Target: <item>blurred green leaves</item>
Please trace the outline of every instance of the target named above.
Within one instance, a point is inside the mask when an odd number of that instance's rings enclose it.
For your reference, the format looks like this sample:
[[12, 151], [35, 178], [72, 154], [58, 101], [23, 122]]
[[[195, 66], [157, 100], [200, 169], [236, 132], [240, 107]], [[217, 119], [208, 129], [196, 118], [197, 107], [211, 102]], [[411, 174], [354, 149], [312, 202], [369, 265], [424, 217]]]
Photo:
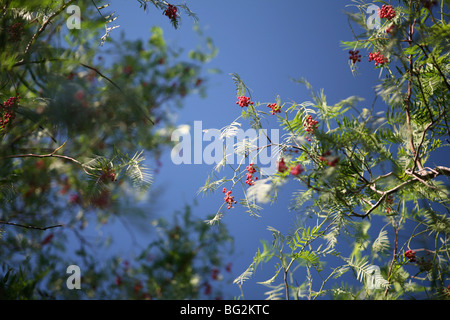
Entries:
[[[0, 183], [1, 259], [4, 264], [0, 294], [4, 298], [23, 299], [50, 298], [111, 298], [140, 299], [194, 298], [202, 295], [201, 288], [206, 289], [211, 268], [223, 268], [225, 255], [220, 251], [231, 240], [223, 226], [212, 229], [201, 219], [194, 218], [189, 208], [174, 225], [160, 220], [155, 230], [149, 223], [154, 217], [159, 192], [150, 188], [161, 163], [160, 158], [165, 149], [171, 146], [170, 136], [175, 124], [177, 110], [189, 94], [205, 95], [209, 76], [203, 66], [218, 53], [211, 39], [197, 31], [206, 44], [188, 52], [167, 44], [161, 26], [153, 26], [147, 39], [129, 40], [117, 30], [120, 19], [107, 3], [97, 3], [91, 0], [58, 2], [52, 1], [6, 1], [0, 9], [0, 104], [12, 96], [20, 95], [20, 102], [14, 109], [15, 117], [0, 133]], [[119, 264], [117, 256], [100, 257], [111, 245], [122, 241], [118, 235], [103, 235], [103, 229], [120, 223], [147, 230], [153, 242], [131, 265], [123, 277], [122, 285], [118, 285]], [[81, 265], [83, 293], [65, 289], [64, 271], [74, 260]], [[66, 23], [71, 13], [64, 10], [70, 4], [78, 5], [81, 16], [81, 28], [69, 29]], [[183, 3], [178, 14], [195, 18], [195, 14]], [[160, 12], [167, 8], [166, 1], [150, 1]], [[158, 258], [150, 263], [146, 255], [149, 250], [158, 251]], [[63, 225], [44, 232], [38, 228]], [[139, 1], [145, 10], [149, 1]], [[118, 268], [105, 267], [109, 263]], [[166, 280], [172, 274], [176, 279]]]

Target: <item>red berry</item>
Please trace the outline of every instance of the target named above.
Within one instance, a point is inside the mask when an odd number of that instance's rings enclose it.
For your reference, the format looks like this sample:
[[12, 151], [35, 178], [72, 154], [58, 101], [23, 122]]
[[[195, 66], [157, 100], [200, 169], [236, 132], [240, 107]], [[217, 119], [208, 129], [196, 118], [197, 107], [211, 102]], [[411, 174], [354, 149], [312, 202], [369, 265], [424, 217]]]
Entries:
[[45, 245], [49, 243], [50, 243], [54, 236], [54, 234], [52, 233], [50, 234], [44, 238], [42, 242], [41, 241], [41, 245]]
[[143, 286], [141, 282], [137, 282], [134, 286], [134, 288], [133, 289], [135, 294], [139, 293], [143, 288]]
[[354, 51], [350, 50], [349, 52], [350, 56], [349, 59], [353, 61], [353, 63], [360, 62], [361, 62], [361, 55], [359, 54], [359, 50]]
[[395, 25], [393, 24], [386, 29], [386, 33], [391, 34], [393, 34], [395, 30]]
[[206, 295], [210, 295], [212, 290], [212, 288], [210, 284], [206, 282], [204, 285], [205, 287], [204, 294]]
[[80, 204], [81, 202], [81, 197], [77, 194], [71, 194], [69, 199], [69, 203], [74, 204]]

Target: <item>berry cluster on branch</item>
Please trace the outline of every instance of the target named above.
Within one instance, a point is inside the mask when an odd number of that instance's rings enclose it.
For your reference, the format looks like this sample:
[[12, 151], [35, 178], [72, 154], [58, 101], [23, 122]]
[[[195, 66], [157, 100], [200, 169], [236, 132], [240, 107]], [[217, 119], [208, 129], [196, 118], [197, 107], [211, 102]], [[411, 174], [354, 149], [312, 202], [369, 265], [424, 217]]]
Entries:
[[251, 101], [249, 97], [243, 96], [239, 96], [238, 99], [239, 100], [235, 103], [237, 104], [241, 107], [248, 107], [249, 105], [253, 105], [253, 102]]
[[384, 19], [385, 18], [389, 20], [391, 20], [396, 16], [396, 12], [391, 5], [383, 5], [378, 11], [380, 18]]
[[177, 7], [173, 5], [169, 4], [166, 10], [164, 11], [164, 15], [168, 17], [171, 21], [176, 22], [177, 18]]
[[251, 163], [250, 165], [246, 167], [247, 172], [249, 172], [246, 175], [246, 181], [244, 182], [250, 186], [254, 185], [255, 181], [255, 180], [259, 179], [257, 177], [253, 177], [253, 175], [256, 171], [256, 169], [254, 167], [254, 163]]
[[12, 120], [15, 119], [15, 113], [13, 109], [18, 103], [19, 99], [20, 101], [20, 96], [18, 95], [15, 97], [11, 97], [2, 104], [0, 106], [0, 128], [5, 128], [8, 123], [11, 123]]
[[227, 195], [224, 198], [225, 203], [229, 204], [228, 205], [228, 209], [229, 209], [233, 208], [233, 204], [236, 204], [237, 202], [236, 200], [235, 202], [234, 196], [231, 196], [232, 191], [230, 189], [228, 192], [226, 188], [223, 188], [223, 191], [221, 191]]

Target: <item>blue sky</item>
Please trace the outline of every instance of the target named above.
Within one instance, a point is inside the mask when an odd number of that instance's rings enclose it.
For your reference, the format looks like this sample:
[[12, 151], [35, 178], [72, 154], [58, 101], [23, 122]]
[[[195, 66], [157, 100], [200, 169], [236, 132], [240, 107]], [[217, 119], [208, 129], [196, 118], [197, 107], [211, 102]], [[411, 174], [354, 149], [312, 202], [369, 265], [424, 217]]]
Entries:
[[[352, 95], [365, 97], [369, 109], [372, 103], [374, 86], [379, 74], [364, 54], [358, 76], [352, 75], [348, 63], [348, 52], [341, 47], [340, 41], [353, 39], [344, 10], [356, 10], [345, 7], [351, 0], [314, 1], [298, 0], [283, 1], [265, 0], [190, 0], [187, 5], [198, 15], [199, 25], [205, 35], [211, 37], [220, 52], [206, 67], [221, 69], [221, 73], [210, 76], [206, 99], [195, 96], [188, 97], [178, 116], [178, 124], [191, 124], [195, 121], [202, 121], [203, 128], [222, 128], [238, 117], [241, 111], [236, 104], [236, 92], [230, 73], [238, 73], [252, 92], [253, 100], [263, 102], [273, 102], [278, 94], [284, 102], [294, 101], [300, 103], [311, 99], [309, 93], [302, 85], [292, 82], [291, 78], [306, 78], [316, 91], [324, 88], [328, 103], [333, 104]], [[213, 165], [173, 165], [168, 152], [162, 159], [164, 164], [155, 179], [155, 187], [165, 190], [156, 203], [161, 215], [168, 215], [197, 199], [198, 204], [193, 210], [196, 215], [203, 218], [217, 211], [223, 200], [223, 193], [202, 197], [197, 192], [213, 169]], [[235, 241], [236, 254], [233, 258], [233, 278], [237, 276], [247, 268], [260, 245], [260, 239], [272, 240], [266, 226], [272, 226], [286, 232], [295, 216], [288, 208], [292, 189], [288, 186], [275, 205], [265, 207], [260, 218], [251, 217], [239, 206], [227, 211], [222, 223], [226, 224]], [[186, 53], [202, 43], [193, 29], [193, 20], [182, 12], [182, 25], [175, 31], [166, 18], [150, 4], [146, 14], [136, 1], [112, 1], [111, 9], [119, 16], [116, 22], [121, 27], [110, 34], [118, 37], [118, 32], [124, 32], [129, 39], [139, 38], [148, 39], [151, 27], [157, 24], [163, 28], [165, 37], [169, 44], [184, 48]], [[243, 286], [245, 299], [262, 299], [264, 289], [254, 282], [266, 280], [275, 269], [268, 266]], [[240, 294], [237, 285], [229, 289], [231, 294], [236, 296]], [[124, 230], [124, 239], [130, 238]]]

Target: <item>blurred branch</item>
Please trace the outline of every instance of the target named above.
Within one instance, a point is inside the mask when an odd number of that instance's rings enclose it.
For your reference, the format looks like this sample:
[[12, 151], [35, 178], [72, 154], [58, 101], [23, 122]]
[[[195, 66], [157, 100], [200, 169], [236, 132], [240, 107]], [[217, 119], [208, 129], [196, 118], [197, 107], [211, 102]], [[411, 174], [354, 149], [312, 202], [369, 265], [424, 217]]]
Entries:
[[44, 227], [41, 227], [29, 225], [25, 225], [11, 222], [5, 221], [0, 220], [0, 224], [7, 225], [8, 225], [25, 228], [30, 229], [41, 230], [45, 230], [53, 228], [61, 227], [65, 226], [62, 224], [52, 225]]
[[52, 152], [48, 154], [35, 154], [31, 153], [25, 154], [17, 154], [13, 155], [5, 156], [1, 158], [0, 159], [17, 158], [35, 157], [38, 158], [48, 158], [52, 157], [54, 158], [58, 158], [71, 161], [81, 166], [83, 170], [86, 174], [90, 174], [90, 173], [86, 171], [86, 170], [81, 162], [73, 158], [68, 156], [54, 154], [65, 145], [65, 141], [63, 144]]

